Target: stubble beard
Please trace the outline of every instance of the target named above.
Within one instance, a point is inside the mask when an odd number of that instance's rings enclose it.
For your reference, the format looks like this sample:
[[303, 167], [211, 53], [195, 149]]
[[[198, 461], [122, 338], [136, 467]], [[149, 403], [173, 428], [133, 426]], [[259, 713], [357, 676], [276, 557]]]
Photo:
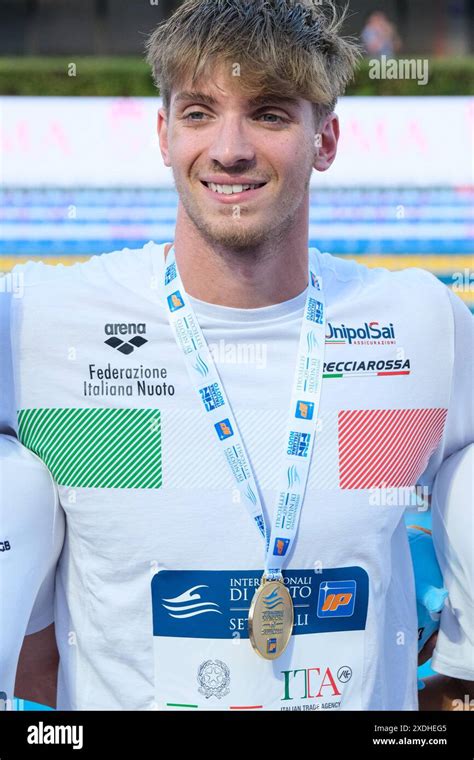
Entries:
[[182, 181], [173, 171], [175, 187], [186, 214], [198, 233], [216, 252], [226, 256], [238, 255], [252, 257], [260, 257], [260, 253], [267, 252], [284, 240], [305, 197], [310, 182], [312, 167], [307, 175], [303, 188], [299, 188], [299, 192], [283, 192], [276, 214], [272, 218], [258, 224], [254, 222], [247, 223], [248, 213], [243, 206], [229, 204], [225, 206], [224, 213], [215, 215], [220, 217], [219, 223], [213, 223], [196, 200], [186, 180]]

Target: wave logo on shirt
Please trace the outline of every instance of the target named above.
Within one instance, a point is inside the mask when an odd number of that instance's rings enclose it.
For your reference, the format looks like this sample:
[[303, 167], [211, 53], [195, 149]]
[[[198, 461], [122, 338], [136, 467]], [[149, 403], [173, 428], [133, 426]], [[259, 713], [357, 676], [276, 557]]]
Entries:
[[310, 354], [311, 354], [317, 349], [318, 345], [318, 341], [317, 336], [314, 330], [310, 330], [307, 334], [307, 349]]
[[209, 373], [209, 368], [208, 366], [199, 354], [197, 354], [197, 358], [195, 363], [193, 366], [196, 371], [197, 372], [204, 377]]
[[288, 488], [292, 488], [295, 484], [300, 483], [300, 477], [297, 469], [295, 465], [291, 465], [288, 469], [287, 472], [288, 484]]
[[274, 589], [274, 590], [266, 595], [264, 595], [263, 602], [265, 606], [268, 610], [273, 610], [282, 605], [283, 605], [283, 600], [279, 593], [278, 589]]
[[178, 619], [182, 619], [189, 618], [208, 613], [213, 613], [222, 614], [217, 603], [203, 599], [202, 595], [196, 590], [210, 587], [205, 585], [198, 585], [190, 588], [178, 596], [173, 598], [164, 598], [161, 605], [167, 610], [170, 617]]
[[352, 616], [354, 612], [356, 592], [356, 584], [355, 580], [335, 580], [333, 581], [324, 581], [320, 584], [317, 608], [317, 616], [321, 618], [334, 617], [348, 617]]

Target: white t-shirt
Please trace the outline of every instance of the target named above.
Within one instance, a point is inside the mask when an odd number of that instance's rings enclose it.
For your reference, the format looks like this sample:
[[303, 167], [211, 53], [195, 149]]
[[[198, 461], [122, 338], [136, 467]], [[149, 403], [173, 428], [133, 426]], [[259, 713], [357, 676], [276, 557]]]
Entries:
[[48, 470], [38, 457], [19, 443], [13, 436], [0, 435], [0, 617], [1, 621], [0, 642], [0, 691], [4, 693], [3, 699], [11, 709], [18, 659], [25, 634], [34, 633], [50, 625], [53, 619], [53, 601], [56, 567], [63, 543], [65, 525], [64, 514], [59, 504], [56, 488]]
[[[164, 246], [151, 242], [139, 250], [125, 249], [68, 267], [31, 263], [18, 267], [24, 277], [24, 296], [12, 301], [15, 385], [20, 439], [46, 462], [57, 482], [68, 529], [58, 570], [55, 606], [56, 634], [61, 657], [58, 694], [58, 709], [330, 709], [417, 710], [417, 621], [412, 567], [404, 521], [406, 487], [419, 483], [430, 486], [442, 460], [472, 440], [472, 425], [465, 415], [471, 397], [466, 366], [472, 320], [468, 308], [432, 275], [417, 268], [394, 273], [311, 251], [320, 258], [327, 305], [328, 329], [319, 425], [296, 542], [285, 571], [297, 618], [291, 645], [275, 662], [264, 661], [253, 652], [245, 630], [250, 600], [263, 568], [263, 540], [247, 514], [198, 403], [168, 322], [163, 293]], [[258, 309], [234, 309], [192, 300], [245, 442], [261, 492], [267, 519], [272, 518], [279, 473], [278, 455], [285, 429], [306, 292], [289, 301]], [[326, 603], [329, 594], [351, 600], [345, 607]]]
[[11, 290], [7, 288], [7, 284], [12, 280], [0, 277], [0, 432], [12, 435], [16, 429], [16, 417], [14, 399], [14, 389], [12, 379], [11, 341], [10, 336], [10, 321], [9, 316], [11, 308], [11, 300], [14, 296]]
[[450, 456], [443, 464], [437, 474], [433, 489], [432, 508], [433, 533], [435, 549], [446, 587], [449, 593], [447, 602], [442, 612], [437, 642], [432, 659], [432, 668], [445, 675], [474, 681], [474, 514], [473, 484], [474, 474], [474, 444]]

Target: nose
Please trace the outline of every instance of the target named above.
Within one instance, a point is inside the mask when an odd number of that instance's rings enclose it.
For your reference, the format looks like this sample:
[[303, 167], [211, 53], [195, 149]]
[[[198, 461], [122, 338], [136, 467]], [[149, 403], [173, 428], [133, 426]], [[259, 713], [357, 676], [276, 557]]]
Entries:
[[242, 123], [242, 117], [236, 114], [228, 114], [216, 127], [214, 132], [211, 146], [209, 150], [209, 157], [224, 166], [231, 166], [240, 161], [252, 161], [255, 156], [255, 151], [245, 132], [245, 127]]

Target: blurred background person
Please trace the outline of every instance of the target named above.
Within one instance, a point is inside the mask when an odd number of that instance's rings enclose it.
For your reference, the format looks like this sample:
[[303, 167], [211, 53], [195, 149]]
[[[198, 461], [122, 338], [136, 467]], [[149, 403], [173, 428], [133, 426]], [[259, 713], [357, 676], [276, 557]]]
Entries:
[[398, 53], [401, 48], [401, 40], [398, 34], [395, 24], [390, 21], [386, 14], [382, 11], [377, 9], [370, 13], [367, 19], [361, 34], [361, 40], [368, 57], [379, 57], [383, 55], [391, 57]]
[[[0, 274], [29, 259], [68, 266], [97, 254], [123, 248], [138, 249], [151, 239], [160, 244], [170, 239], [176, 221], [177, 197], [170, 171], [162, 164], [153, 127], [160, 102], [142, 52], [147, 33], [181, 4], [180, 0], [140, 3], [113, 0], [0, 0], [0, 103], [2, 114], [2, 186], [0, 190]], [[414, 266], [430, 270], [474, 311], [474, 290], [472, 225], [474, 196], [469, 159], [472, 155], [472, 104], [467, 96], [472, 92], [474, 4], [468, 0], [392, 0], [375, 12], [368, 0], [351, 0], [345, 33], [362, 36], [368, 56], [395, 55], [403, 47], [404, 55], [429, 57], [430, 77], [425, 88], [410, 80], [368, 80], [366, 60], [336, 110], [344, 122], [338, 160], [331, 172], [311, 184], [309, 245], [362, 264], [396, 270]], [[450, 161], [439, 162], [439, 146], [446, 144], [445, 121], [450, 114]], [[431, 527], [430, 510], [409, 515], [409, 522]], [[4, 420], [0, 417], [10, 435], [16, 426], [8, 419]]]

